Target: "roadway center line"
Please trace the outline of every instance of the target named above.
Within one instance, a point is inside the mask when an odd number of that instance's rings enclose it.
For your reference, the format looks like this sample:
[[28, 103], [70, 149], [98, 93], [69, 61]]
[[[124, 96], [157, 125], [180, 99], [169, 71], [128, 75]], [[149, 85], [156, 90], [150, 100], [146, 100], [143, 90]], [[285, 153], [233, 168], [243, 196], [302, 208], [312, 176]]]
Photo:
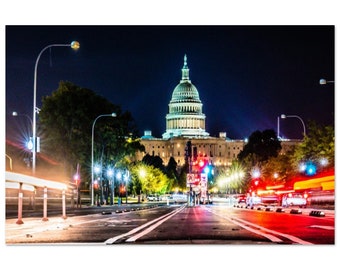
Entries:
[[[158, 221], [163, 219], [167, 219], [167, 217], [171, 215], [177, 214], [177, 212], [181, 211], [186, 207], [184, 206], [186, 205], [182, 206], [178, 209], [176, 209], [171, 212], [160, 217], [150, 221], [128, 232], [124, 234], [119, 235], [109, 239], [104, 242], [106, 244], [112, 244], [118, 240], [124, 237], [134, 234], [143, 229]], [[131, 239], [130, 237], [129, 239]]]

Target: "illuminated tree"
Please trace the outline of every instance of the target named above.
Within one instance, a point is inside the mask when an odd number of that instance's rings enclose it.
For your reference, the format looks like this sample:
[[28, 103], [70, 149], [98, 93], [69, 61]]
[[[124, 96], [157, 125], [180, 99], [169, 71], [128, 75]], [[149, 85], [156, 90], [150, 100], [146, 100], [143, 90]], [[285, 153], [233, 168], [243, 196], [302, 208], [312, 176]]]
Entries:
[[312, 162], [318, 165], [318, 169], [325, 168], [334, 168], [335, 146], [335, 135], [333, 126], [327, 126], [319, 125], [312, 121], [308, 126], [309, 128], [307, 136], [304, 139], [302, 143], [297, 146], [294, 153], [292, 157], [292, 163], [295, 168], [298, 168], [301, 162]]
[[169, 192], [171, 188], [173, 183], [173, 179], [169, 179], [161, 170], [150, 165], [147, 165], [142, 162], [139, 162], [130, 167], [131, 173], [131, 177], [133, 188], [132, 188], [138, 195], [142, 193], [147, 194], [155, 193], [162, 194]]

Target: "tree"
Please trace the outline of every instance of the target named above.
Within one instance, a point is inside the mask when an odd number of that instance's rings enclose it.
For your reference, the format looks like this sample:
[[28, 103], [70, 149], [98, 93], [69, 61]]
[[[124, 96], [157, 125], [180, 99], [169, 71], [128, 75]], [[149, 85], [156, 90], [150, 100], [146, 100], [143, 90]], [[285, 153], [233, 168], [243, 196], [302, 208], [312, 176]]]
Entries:
[[277, 156], [281, 149], [281, 144], [277, 137], [275, 131], [271, 129], [262, 131], [256, 131], [251, 134], [249, 138], [247, 143], [239, 154], [237, 159], [244, 162], [247, 158], [250, 162], [251, 160], [252, 165], [260, 164], [268, 160], [269, 158]]
[[[315, 122], [311, 122], [308, 126], [309, 126], [308, 136], [305, 137], [302, 143], [297, 146], [293, 155], [292, 162], [293, 166], [297, 169], [301, 162], [309, 161], [323, 166], [318, 166], [319, 168], [323, 167], [327, 169], [328, 168], [334, 168], [335, 146], [335, 141], [334, 126], [325, 126], [319, 125]], [[320, 164], [320, 160], [326, 160], [328, 163]]]
[[281, 155], [276, 156], [278, 157], [272, 157], [264, 164], [262, 169], [263, 177], [265, 180], [266, 184], [270, 185], [274, 185], [285, 184], [295, 173], [291, 162], [291, 158], [294, 150], [291, 151], [293, 152], [286, 152], [288, 153]]
[[141, 145], [137, 142], [127, 143], [127, 139], [134, 138], [137, 133], [134, 120], [129, 112], [122, 112], [120, 106], [113, 104], [101, 96], [98, 95], [91, 90], [77, 86], [70, 82], [65, 82], [61, 81], [58, 88], [49, 96], [43, 97], [41, 111], [39, 112], [41, 145], [42, 151], [52, 154], [54, 158], [64, 163], [64, 167], [71, 177], [74, 172], [77, 163], [81, 164], [82, 171], [82, 175], [88, 178], [91, 171], [90, 164], [91, 164], [92, 128], [94, 121], [99, 115], [106, 114], [116, 113], [117, 117], [113, 118], [102, 118], [96, 122], [94, 141], [94, 151], [96, 160], [100, 159], [104, 163], [115, 162], [136, 151], [136, 149], [142, 149]]
[[147, 154], [143, 157], [142, 162], [146, 164], [154, 167], [159, 169], [163, 172], [165, 172], [165, 167], [163, 163], [163, 160], [158, 155], [154, 156], [149, 155], [151, 154]]
[[165, 166], [165, 171], [168, 177], [174, 179], [174, 185], [179, 185], [179, 175], [177, 171], [177, 163], [173, 157], [170, 157], [170, 158], [166, 167]]
[[[249, 173], [245, 175], [244, 186], [248, 186], [253, 178], [252, 173], [252, 169], [256, 168], [262, 172], [262, 168], [267, 162], [269, 160], [278, 156], [279, 153], [282, 148], [281, 143], [278, 139], [275, 131], [271, 129], [268, 129], [261, 132], [257, 130], [250, 135], [247, 143], [239, 154], [238, 156], [238, 160]], [[263, 175], [259, 176], [263, 178]]]
[[161, 194], [170, 191], [170, 187], [172, 186], [172, 181], [174, 180], [168, 178], [161, 170], [151, 165], [148, 165], [142, 162], [138, 162], [130, 167], [132, 184], [133, 185], [132, 190], [136, 191], [138, 195], [142, 192], [143, 194], [159, 193]]

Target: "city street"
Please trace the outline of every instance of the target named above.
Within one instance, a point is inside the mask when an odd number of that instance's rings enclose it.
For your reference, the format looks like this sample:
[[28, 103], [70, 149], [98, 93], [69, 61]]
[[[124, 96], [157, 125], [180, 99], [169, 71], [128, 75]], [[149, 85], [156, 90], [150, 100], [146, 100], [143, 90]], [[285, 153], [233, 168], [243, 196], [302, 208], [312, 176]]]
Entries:
[[16, 218], [6, 218], [6, 245], [27, 244], [50, 244], [54, 245], [67, 244], [101, 245], [132, 244], [196, 244], [273, 245], [287, 244], [310, 245], [335, 245], [335, 222], [334, 211], [323, 210], [324, 216], [310, 216], [312, 209], [308, 209], [268, 207], [260, 207], [252, 209], [248, 209], [223, 202], [210, 205], [200, 205], [192, 206], [173, 204], [149, 204], [126, 206], [84, 208], [68, 214], [66, 220], [59, 216], [49, 217], [49, 221], [43, 221], [38, 217], [24, 217], [21, 225], [16, 224]]

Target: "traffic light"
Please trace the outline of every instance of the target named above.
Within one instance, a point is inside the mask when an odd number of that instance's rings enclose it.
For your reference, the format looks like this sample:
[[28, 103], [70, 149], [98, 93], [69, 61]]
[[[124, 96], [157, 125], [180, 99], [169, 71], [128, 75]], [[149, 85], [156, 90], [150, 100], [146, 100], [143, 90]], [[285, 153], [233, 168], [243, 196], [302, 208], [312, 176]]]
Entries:
[[208, 162], [206, 159], [200, 159], [198, 162], [200, 172], [202, 173], [206, 173], [205, 170], [207, 168]]
[[306, 174], [310, 176], [313, 175], [317, 174], [316, 173], [317, 168], [316, 167], [314, 163], [310, 162], [308, 164], [307, 162], [306, 170]]

